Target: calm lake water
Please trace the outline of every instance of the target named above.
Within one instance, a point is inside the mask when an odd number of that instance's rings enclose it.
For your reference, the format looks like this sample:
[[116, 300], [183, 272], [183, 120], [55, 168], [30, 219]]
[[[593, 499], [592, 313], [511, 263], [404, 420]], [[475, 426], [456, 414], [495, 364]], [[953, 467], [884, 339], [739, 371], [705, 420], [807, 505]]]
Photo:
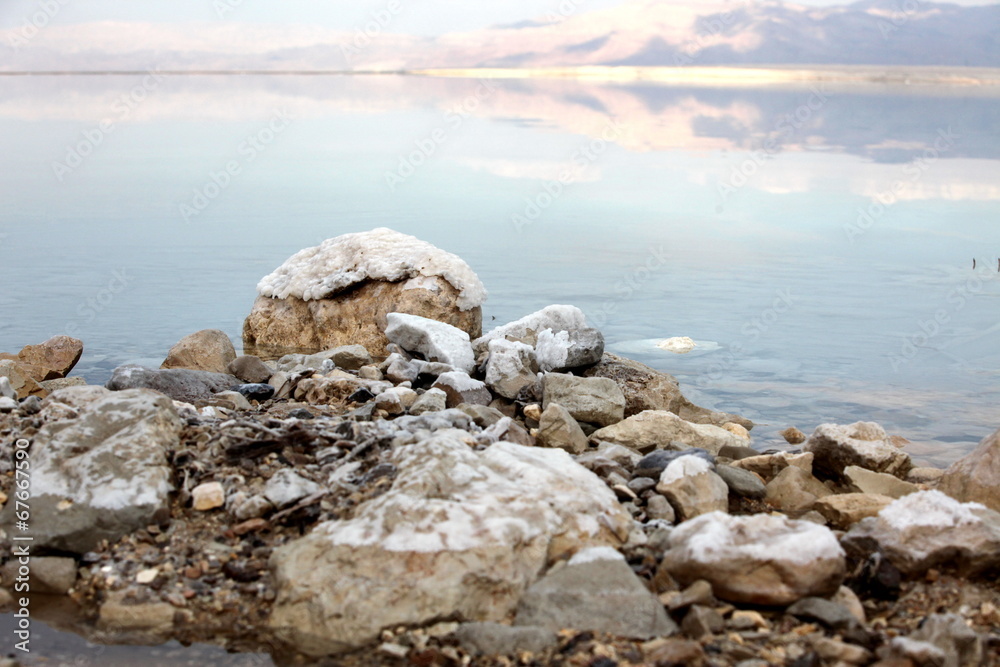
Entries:
[[[909, 451], [923, 463], [946, 465], [999, 426], [1000, 317], [997, 222], [1000, 218], [1000, 116], [996, 89], [831, 88], [733, 89], [560, 81], [437, 79], [397, 76], [0, 76], [0, 262], [4, 277], [0, 298], [0, 350], [10, 351], [67, 331], [83, 339], [87, 348], [76, 372], [97, 384], [125, 361], [158, 365], [173, 342], [196, 329], [221, 328], [237, 343], [259, 279], [296, 251], [342, 233], [386, 226], [423, 238], [466, 259], [491, 291], [484, 311], [487, 328], [556, 302], [579, 305], [604, 331], [610, 347], [677, 375], [692, 400], [755, 419], [755, 446], [779, 445], [777, 431], [793, 424], [809, 433], [818, 423], [873, 420], [912, 441]], [[649, 340], [690, 335], [700, 346], [688, 356], [656, 351]]]
[[[556, 302], [579, 305], [604, 332], [610, 347], [676, 375], [693, 401], [753, 418], [756, 447], [778, 446], [777, 431], [793, 424], [809, 432], [819, 423], [873, 420], [912, 441], [909, 450], [920, 462], [945, 466], [999, 426], [1000, 325], [997, 222], [1000, 218], [1000, 118], [997, 91], [885, 88], [757, 90], [510, 80], [491, 82], [388, 76], [130, 76], [0, 77], [0, 313], [0, 350], [12, 351], [65, 331], [83, 339], [87, 348], [76, 372], [99, 384], [122, 362], [159, 363], [179, 337], [203, 328], [223, 328], [237, 343], [259, 279], [296, 251], [342, 233], [387, 226], [419, 237], [466, 258], [492, 293], [484, 309], [487, 328]], [[262, 656], [228, 657], [212, 648], [106, 649], [37, 625], [47, 664], [131, 664], [139, 655], [158, 664], [263, 664]], [[700, 345], [687, 356], [657, 351], [651, 340], [688, 335]]]

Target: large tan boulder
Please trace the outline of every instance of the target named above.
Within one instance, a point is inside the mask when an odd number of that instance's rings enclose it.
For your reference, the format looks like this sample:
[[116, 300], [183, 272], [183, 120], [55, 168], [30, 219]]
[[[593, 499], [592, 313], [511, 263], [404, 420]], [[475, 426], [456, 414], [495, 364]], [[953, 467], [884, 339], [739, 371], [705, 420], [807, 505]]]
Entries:
[[17, 355], [18, 360], [23, 364], [50, 370], [46, 377], [37, 377], [33, 374], [34, 379], [39, 381], [65, 377], [69, 373], [79, 360], [83, 351], [83, 343], [78, 339], [63, 335], [57, 335], [37, 345], [26, 345]]
[[373, 356], [387, 356], [385, 331], [389, 312], [405, 313], [443, 322], [458, 328], [475, 338], [481, 335], [482, 320], [481, 305], [486, 297], [485, 289], [471, 268], [460, 258], [416, 238], [384, 228], [367, 232], [346, 234], [295, 254], [258, 284], [258, 296], [243, 328], [244, 352], [268, 359], [291, 353], [313, 353], [343, 345], [362, 344]]
[[978, 502], [1000, 513], [1000, 430], [983, 440], [975, 450], [950, 466], [946, 471], [937, 488], [952, 497], [964, 502]]

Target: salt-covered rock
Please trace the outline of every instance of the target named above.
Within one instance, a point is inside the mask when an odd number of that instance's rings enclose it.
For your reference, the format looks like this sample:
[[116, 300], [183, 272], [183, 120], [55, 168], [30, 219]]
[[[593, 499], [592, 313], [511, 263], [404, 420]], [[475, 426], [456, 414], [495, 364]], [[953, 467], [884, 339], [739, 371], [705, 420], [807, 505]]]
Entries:
[[714, 466], [702, 458], [694, 456], [681, 456], [670, 463], [661, 474], [655, 490], [666, 498], [674, 509], [679, 520], [684, 521], [703, 514], [717, 511], [726, 512], [728, 507], [728, 487], [724, 481], [712, 471]]
[[535, 350], [540, 370], [544, 372], [568, 370], [593, 365], [600, 361], [604, 352], [604, 338], [599, 330], [592, 328], [577, 329], [558, 331], [547, 329], [540, 331], [536, 337]]
[[[182, 423], [168, 398], [151, 391], [129, 390], [109, 394], [82, 407], [76, 419], [46, 423], [34, 437], [31, 450], [31, 533], [34, 547], [81, 553], [92, 550], [101, 539], [113, 540], [155, 522], [153, 516], [168, 509], [173, 473], [166, 456], [178, 446]], [[8, 503], [0, 514], [0, 521], [9, 536], [13, 534], [14, 503]]]
[[655, 370], [643, 364], [611, 353], [605, 352], [600, 362], [582, 372], [585, 377], [606, 377], [615, 381], [622, 390], [626, 400], [625, 416], [629, 417], [648, 410], [669, 411], [692, 423], [722, 425], [728, 422], [738, 423], [748, 429], [753, 429], [753, 423], [749, 420], [735, 415], [711, 410], [694, 405], [682, 395], [677, 380], [672, 376]]
[[191, 490], [192, 504], [193, 509], [200, 511], [207, 511], [225, 506], [226, 501], [225, 490], [222, 484], [218, 482], [209, 482], [198, 485]]
[[554, 570], [532, 585], [521, 598], [515, 619], [515, 625], [540, 628], [553, 632], [569, 628], [581, 631], [593, 631], [635, 639], [644, 639], [675, 634], [678, 630], [676, 624], [666, 615], [663, 606], [643, 584], [617, 551], [605, 547], [588, 549], [577, 553], [566, 566]]
[[742, 445], [746, 441], [718, 426], [706, 424], [696, 424], [688, 422], [671, 412], [656, 410], [650, 410], [630, 417], [618, 423], [601, 429], [591, 434], [591, 442], [610, 442], [622, 445], [643, 453], [647, 453], [658, 448], [674, 448], [670, 443], [681, 442], [688, 446], [701, 448], [716, 454], [725, 445]]
[[[23, 363], [52, 370], [55, 378], [62, 378], [69, 374], [81, 357], [84, 347], [81, 340], [64, 335], [57, 335], [37, 345], [27, 345], [18, 353], [17, 358]], [[48, 377], [34, 378], [40, 380], [52, 379]]]
[[242, 383], [239, 379], [231, 375], [186, 369], [169, 369], [155, 370], [132, 364], [117, 367], [105, 386], [114, 391], [141, 388], [158, 391], [175, 400], [190, 402], [209, 398], [215, 393], [228, 390]]
[[547, 373], [542, 380], [543, 396], [543, 410], [553, 403], [563, 406], [576, 420], [606, 426], [617, 423], [623, 419], [625, 402], [624, 397], [619, 387], [612, 381], [606, 378], [583, 378], [569, 374]]
[[183, 338], [170, 349], [166, 358], [160, 367], [164, 369], [179, 368], [206, 371], [214, 373], [227, 373], [229, 364], [236, 359], [235, 349], [227, 334], [221, 330], [213, 329], [208, 329], [189, 334]]
[[454, 632], [454, 636], [465, 650], [477, 655], [497, 656], [502, 655], [516, 655], [522, 652], [539, 653], [558, 644], [558, 637], [556, 633], [539, 628], [525, 627], [514, 627], [496, 623], [464, 623]]
[[449, 324], [415, 315], [394, 312], [386, 315], [387, 325], [385, 332], [387, 339], [410, 353], [420, 353], [426, 360], [448, 364], [467, 373], [471, 373], [475, 366], [475, 360], [470, 339], [468, 333]]
[[497, 327], [472, 342], [477, 355], [484, 353], [488, 348], [490, 341], [499, 339], [522, 340], [529, 340], [532, 346], [536, 343], [538, 334], [545, 330], [556, 332], [581, 330], [587, 328], [586, 317], [582, 310], [574, 306], [566, 305], [550, 305], [543, 309], [530, 314], [520, 319]]
[[977, 503], [962, 503], [936, 490], [917, 492], [896, 500], [879, 512], [877, 516], [863, 520], [854, 526], [843, 539], [845, 547], [864, 553], [874, 544], [904, 574], [919, 574], [930, 568], [944, 564], [953, 565], [965, 574], [976, 573], [1000, 565], [1000, 514]]
[[580, 454], [586, 451], [588, 447], [588, 440], [579, 424], [566, 409], [555, 403], [551, 403], [540, 416], [538, 439], [540, 445], [546, 447], [556, 447], [567, 451], [573, 454]]
[[14, 400], [19, 396], [12, 386], [8, 377], [2, 376], [0, 379], [0, 396]]
[[[683, 448], [679, 450], [656, 450], [638, 459], [633, 466], [633, 477], [647, 477], [658, 480], [667, 466], [675, 460], [683, 456], [694, 456], [702, 458], [714, 468], [716, 458], [706, 450], [698, 448], [681, 447]], [[622, 447], [619, 445], [611, 445], [605, 442], [601, 447]]]
[[708, 579], [717, 598], [733, 602], [766, 605], [787, 605], [807, 596], [829, 596], [837, 591], [845, 575], [846, 568], [844, 554], [834, 534], [824, 526], [773, 515], [731, 516], [720, 511], [699, 516], [682, 524], [671, 533], [670, 547], [660, 565], [684, 586], [700, 579]]
[[18, 405], [17, 400], [4, 396], [0, 396], [0, 412], [8, 413], [13, 411], [17, 409]]
[[312, 352], [348, 344], [362, 344], [370, 354], [385, 357], [387, 314], [393, 312], [407, 313], [454, 325], [474, 338], [481, 333], [481, 306], [486, 297], [486, 290], [471, 268], [460, 258], [413, 237], [383, 227], [367, 232], [347, 234], [325, 241], [321, 245], [299, 251], [258, 283], [258, 297], [244, 324], [243, 336], [246, 352], [272, 358], [288, 352]]
[[486, 367], [485, 382], [494, 393], [509, 399], [514, 399], [524, 387], [532, 384], [537, 381], [538, 366], [534, 350], [527, 344], [503, 339], [493, 339], [488, 346], [489, 356]]
[[857, 422], [849, 425], [822, 424], [818, 426], [804, 447], [805, 451], [814, 453], [814, 473], [821, 478], [842, 479], [846, 466], [857, 466], [877, 472], [882, 472], [904, 478], [912, 465], [909, 455], [898, 448], [881, 426], [873, 422]]
[[227, 365], [225, 372], [238, 378], [243, 382], [252, 384], [261, 383], [266, 383], [275, 372], [259, 358], [252, 355], [243, 355], [237, 357]]
[[920, 490], [915, 484], [900, 479], [893, 475], [875, 472], [856, 466], [849, 466], [844, 469], [844, 476], [849, 485], [858, 492], [866, 494], [876, 494], [896, 499]]
[[269, 479], [264, 488], [263, 494], [265, 498], [275, 506], [281, 508], [292, 504], [321, 490], [319, 485], [307, 479], [290, 469], [285, 468], [278, 471]]
[[891, 503], [894, 499], [884, 495], [861, 493], [845, 493], [847, 494], [831, 495], [816, 500], [812, 507], [824, 517], [832, 528], [846, 530], [863, 519], [874, 516]]
[[523, 447], [501, 441], [478, 453], [469, 447], [463, 431], [443, 430], [424, 440], [395, 450], [391, 459], [399, 471], [389, 491], [359, 506], [352, 519], [323, 523], [303, 538], [276, 549], [271, 560], [278, 596], [270, 619], [273, 630], [308, 655], [322, 655], [355, 649], [374, 640], [383, 628], [421, 624], [440, 618], [471, 621], [499, 621], [514, 611], [520, 597], [548, 563], [588, 546], [619, 545], [626, 537], [633, 522], [604, 483], [560, 450]]
[[447, 408], [456, 407], [463, 403], [487, 405], [494, 399], [484, 382], [472, 378], [464, 372], [456, 371], [441, 374], [432, 387], [443, 390], [447, 396]]
[[978, 502], [996, 511], [1000, 511], [1000, 429], [982, 440], [976, 449], [950, 466], [945, 472], [937, 487], [941, 491], [963, 502]]
[[832, 491], [817, 479], [807, 472], [795, 466], [787, 466], [767, 484], [766, 500], [769, 504], [784, 511], [797, 512], [802, 512], [810, 510], [818, 499], [831, 495]]

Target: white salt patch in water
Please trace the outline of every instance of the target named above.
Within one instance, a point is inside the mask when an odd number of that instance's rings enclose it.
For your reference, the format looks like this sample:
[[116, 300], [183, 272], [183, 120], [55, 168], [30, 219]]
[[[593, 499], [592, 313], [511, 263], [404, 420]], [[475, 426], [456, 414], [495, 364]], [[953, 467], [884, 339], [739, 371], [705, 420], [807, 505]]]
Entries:
[[602, 561], [625, 561], [624, 556], [618, 551], [610, 547], [603, 546], [601, 547], [592, 547], [581, 550], [572, 556], [568, 562], [570, 566]]
[[[383, 227], [367, 232], [347, 234], [325, 241], [318, 246], [301, 250], [293, 255], [274, 271], [261, 279], [257, 287], [259, 295], [283, 299], [292, 296], [308, 301], [328, 298], [356, 284], [370, 280], [399, 281], [421, 277], [440, 276], [459, 291], [457, 304], [461, 310], [469, 310], [483, 304], [487, 295], [484, 286], [468, 264], [459, 257], [418, 239]], [[407, 282], [406, 289], [418, 288], [420, 283]]]
[[668, 484], [683, 478], [700, 474], [712, 471], [712, 464], [705, 459], [694, 455], [682, 456], [670, 462], [666, 468], [662, 471], [659, 482], [663, 484]]
[[657, 348], [664, 350], [680, 354], [685, 354], [694, 350], [697, 346], [696, 342], [689, 337], [674, 337], [662, 340], [656, 344]]
[[879, 511], [879, 519], [895, 530], [901, 532], [916, 527], [937, 527], [946, 528], [964, 524], [978, 523], [983, 520], [972, 511], [976, 509], [987, 509], [984, 505], [977, 503], [962, 503], [937, 490], [915, 492], [897, 500]]

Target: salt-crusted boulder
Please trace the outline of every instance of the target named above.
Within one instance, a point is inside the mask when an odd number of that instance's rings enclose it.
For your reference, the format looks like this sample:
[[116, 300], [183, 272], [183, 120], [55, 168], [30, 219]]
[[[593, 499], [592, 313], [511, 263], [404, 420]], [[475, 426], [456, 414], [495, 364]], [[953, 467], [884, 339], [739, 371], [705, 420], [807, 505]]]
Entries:
[[494, 339], [488, 344], [489, 355], [486, 367], [485, 381], [492, 391], [508, 399], [514, 399], [523, 388], [537, 381], [538, 366], [534, 349], [530, 346], [520, 342], [503, 339]]
[[649, 410], [633, 416], [610, 426], [598, 430], [591, 434], [591, 442], [609, 442], [622, 445], [643, 453], [647, 453], [655, 449], [676, 449], [671, 443], [679, 442], [691, 447], [702, 448], [716, 455], [723, 446], [743, 446], [746, 441], [733, 433], [714, 425], [690, 423], [670, 412], [657, 410]]
[[572, 305], [551, 305], [515, 321], [497, 327], [472, 342], [477, 355], [483, 354], [491, 341], [500, 339], [517, 340], [528, 344], [534, 347], [539, 333], [548, 330], [552, 333], [576, 331], [589, 328], [583, 311]]
[[226, 333], [217, 329], [206, 329], [185, 336], [169, 350], [166, 358], [161, 365], [162, 369], [180, 368], [205, 371], [216, 373], [227, 373], [229, 364], [237, 358], [234, 346]]
[[473, 378], [461, 371], [443, 372], [436, 380], [432, 387], [444, 391], [447, 396], [447, 407], [452, 408], [465, 403], [479, 405], [487, 405], [493, 400], [492, 396], [485, 383]]
[[633, 521], [605, 484], [561, 450], [524, 447], [501, 441], [478, 453], [469, 447], [465, 431], [443, 430], [416, 444], [398, 448], [391, 458], [399, 471], [389, 491], [359, 507], [352, 519], [322, 523], [307, 536], [276, 549], [270, 561], [278, 594], [271, 617], [272, 629], [309, 656], [352, 651], [376, 639], [383, 628], [419, 625], [446, 618], [462, 621], [500, 621], [513, 611], [524, 592], [550, 562], [589, 546], [618, 546], [626, 538]]
[[822, 424], [818, 426], [804, 447], [805, 451], [813, 453], [815, 457], [813, 462], [814, 472], [819, 478], [842, 480], [846, 466], [855, 466], [904, 478], [912, 465], [909, 455], [896, 446], [882, 427], [875, 422], [857, 422], [849, 425]]
[[585, 377], [606, 377], [612, 379], [621, 387], [626, 399], [625, 417], [629, 417], [648, 410], [669, 411], [692, 423], [721, 426], [729, 422], [738, 424], [748, 429], [754, 428], [752, 421], [736, 415], [711, 410], [694, 405], [682, 395], [677, 380], [672, 376], [655, 370], [643, 364], [605, 351], [600, 362], [582, 372]]
[[210, 398], [213, 394], [230, 389], [243, 383], [237, 378], [228, 374], [186, 369], [165, 369], [155, 370], [132, 364], [128, 364], [116, 368], [105, 386], [112, 391], [141, 388], [158, 391], [178, 401], [190, 402]]
[[941, 491], [963, 502], [978, 502], [1000, 513], [1000, 429], [984, 439], [974, 451], [957, 461], [948, 468], [937, 487]]
[[385, 228], [379, 228], [372, 231], [342, 235], [297, 253], [258, 283], [258, 298], [244, 323], [243, 336], [245, 352], [268, 359], [292, 352], [312, 353], [341, 345], [361, 344], [374, 356], [385, 357], [387, 314], [392, 312], [407, 313], [450, 324], [475, 337], [481, 334], [481, 304], [485, 301], [486, 291], [472, 269], [460, 258], [413, 237]]
[[[156, 522], [155, 515], [167, 511], [172, 484], [172, 471], [167, 458], [168, 451], [176, 449], [183, 424], [169, 398], [147, 390], [130, 390], [109, 394], [81, 405], [78, 418], [46, 423], [34, 437], [31, 449], [30, 532], [33, 548], [48, 548], [77, 553], [91, 551], [102, 538], [112, 540]], [[15, 503], [9, 501], [0, 514], [0, 523], [9, 538], [23, 533], [15, 532]]]
[[953, 565], [966, 574], [977, 573], [1000, 565], [1000, 514], [977, 503], [961, 503], [937, 490], [913, 493], [894, 501], [879, 512], [877, 516], [865, 519], [856, 524], [842, 540], [846, 548], [862, 553], [871, 552], [873, 544], [904, 574], [921, 574], [930, 568], [945, 564]]
[[700, 579], [710, 581], [715, 597], [737, 603], [785, 606], [805, 597], [833, 595], [841, 585], [846, 572], [845, 555], [834, 534], [824, 526], [773, 515], [732, 516], [721, 512], [712, 512], [683, 523], [671, 533], [670, 546], [661, 564], [680, 584], [688, 585]]
[[418, 353], [426, 360], [448, 364], [467, 373], [472, 373], [475, 363], [472, 347], [468, 333], [449, 324], [419, 316], [395, 312], [386, 314], [387, 324], [385, 335], [389, 341], [398, 345], [407, 352]]
[[668, 499], [679, 521], [685, 521], [694, 517], [716, 511], [726, 512], [728, 508], [729, 489], [725, 481], [714, 472], [712, 464], [698, 456], [682, 456], [672, 461], [663, 471], [656, 486], [656, 491]]

